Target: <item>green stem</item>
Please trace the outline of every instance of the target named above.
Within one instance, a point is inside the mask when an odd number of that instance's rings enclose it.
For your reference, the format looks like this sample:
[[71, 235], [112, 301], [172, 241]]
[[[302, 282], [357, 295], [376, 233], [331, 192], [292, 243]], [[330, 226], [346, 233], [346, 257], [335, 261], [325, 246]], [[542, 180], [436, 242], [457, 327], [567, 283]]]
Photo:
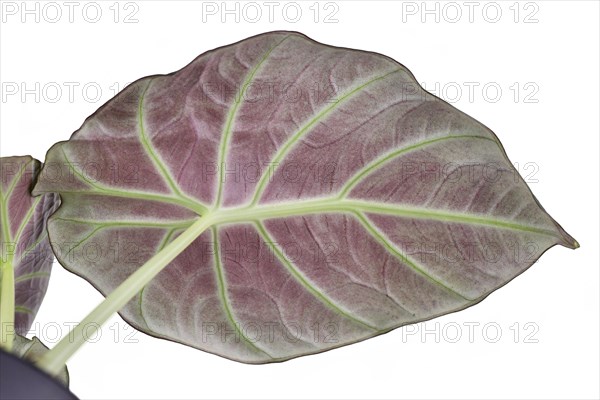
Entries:
[[204, 215], [161, 251], [155, 255], [130, 276], [111, 293], [66, 336], [53, 348], [38, 361], [37, 365], [51, 375], [57, 375], [70, 357], [85, 343], [87, 337], [94, 335], [95, 331], [103, 324], [116, 312], [123, 308], [134, 296], [174, 259], [182, 252], [213, 223], [213, 215]]
[[15, 303], [15, 289], [14, 272], [12, 264], [12, 261], [10, 261], [1, 264], [0, 273], [1, 273], [0, 310], [0, 347], [4, 348], [7, 351], [11, 351], [14, 337]]

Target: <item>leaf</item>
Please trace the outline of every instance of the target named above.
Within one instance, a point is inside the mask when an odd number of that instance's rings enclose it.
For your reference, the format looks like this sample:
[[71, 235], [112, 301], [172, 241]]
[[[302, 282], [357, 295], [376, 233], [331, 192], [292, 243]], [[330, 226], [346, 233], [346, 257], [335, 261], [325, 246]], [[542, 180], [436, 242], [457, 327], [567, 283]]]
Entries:
[[[33, 363], [40, 359], [42, 355], [49, 351], [48, 347], [43, 344], [35, 335], [31, 340], [19, 335], [15, 335], [12, 352], [17, 356]], [[67, 387], [69, 386], [69, 375], [66, 365], [55, 378]]]
[[[8, 292], [7, 296], [14, 299], [14, 329], [18, 334], [25, 335], [30, 328], [46, 292], [53, 260], [53, 255], [48, 240], [46, 228], [47, 217], [59, 206], [58, 194], [48, 194], [35, 198], [30, 195], [30, 191], [41, 168], [40, 162], [28, 156], [0, 158], [0, 245], [1, 279], [7, 278]], [[0, 289], [0, 301], [4, 300]], [[14, 278], [14, 285], [9, 284]], [[14, 289], [14, 295], [10, 294]]]
[[[528, 268], [547, 249], [557, 243], [574, 249], [578, 245], [542, 208], [513, 167], [495, 135], [483, 125], [423, 90], [405, 67], [380, 54], [321, 45], [298, 33], [272, 32], [205, 53], [178, 72], [139, 79], [87, 119], [69, 141], [56, 144], [48, 153], [46, 167], [56, 173], [43, 175], [35, 189], [36, 193], [60, 192], [64, 205], [49, 219], [50, 238], [60, 263], [107, 294], [202, 215], [213, 223], [120, 312], [136, 329], [242, 362], [265, 363], [328, 350], [473, 305]], [[77, 243], [65, 252], [59, 243]]]

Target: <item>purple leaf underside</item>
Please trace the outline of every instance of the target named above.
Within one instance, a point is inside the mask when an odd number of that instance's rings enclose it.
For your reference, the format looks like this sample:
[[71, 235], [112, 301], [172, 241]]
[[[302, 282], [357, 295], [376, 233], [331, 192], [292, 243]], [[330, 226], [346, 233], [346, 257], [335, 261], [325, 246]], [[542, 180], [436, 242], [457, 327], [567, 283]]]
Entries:
[[52, 193], [33, 198], [30, 193], [36, 176], [41, 168], [40, 162], [28, 156], [0, 158], [0, 238], [2, 271], [14, 274], [15, 308], [15, 332], [24, 335], [28, 332], [45, 295], [54, 258], [49, 244], [46, 224], [48, 217], [59, 206], [58, 195]]
[[578, 245], [542, 208], [513, 167], [495, 135], [483, 125], [423, 90], [405, 67], [380, 54], [322, 45], [298, 33], [272, 32], [207, 52], [174, 74], [146, 77], [132, 84], [85, 121], [69, 141], [59, 143], [50, 150], [36, 193], [59, 192], [64, 203], [49, 221], [50, 239], [59, 260], [67, 269], [83, 277], [107, 295], [143, 263], [168, 244], [202, 215], [213, 214], [221, 217], [120, 311], [122, 316], [139, 330], [242, 362], [265, 363], [320, 352], [381, 334], [397, 327], [463, 309], [478, 302], [529, 267], [546, 250], [557, 243], [574, 249]]

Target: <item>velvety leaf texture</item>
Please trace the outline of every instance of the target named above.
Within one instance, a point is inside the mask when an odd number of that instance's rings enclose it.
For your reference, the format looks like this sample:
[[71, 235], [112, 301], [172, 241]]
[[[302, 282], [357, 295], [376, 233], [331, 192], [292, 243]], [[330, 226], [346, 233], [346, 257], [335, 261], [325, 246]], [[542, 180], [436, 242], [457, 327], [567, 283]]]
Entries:
[[49, 221], [50, 238], [61, 264], [107, 294], [202, 215], [214, 215], [217, 222], [202, 234], [120, 312], [137, 329], [242, 362], [265, 363], [315, 353], [372, 337], [403, 325], [421, 321], [473, 305], [529, 267], [547, 249], [556, 244], [572, 248], [578, 245], [542, 208], [513, 167], [495, 135], [483, 125], [423, 90], [405, 66], [376, 53], [326, 46], [294, 32], [272, 32], [207, 52], [174, 74], [147, 77], [133, 83], [86, 120], [69, 141], [56, 144], [48, 153], [44, 174], [36, 187], [35, 193], [59, 192], [64, 203]]
[[41, 168], [40, 162], [28, 156], [0, 158], [0, 175], [1, 179], [0, 196], [0, 235], [2, 271], [11, 268], [14, 274], [15, 306], [15, 332], [24, 335], [29, 330], [45, 294], [54, 257], [48, 241], [46, 226], [47, 218], [59, 205], [59, 195], [52, 193], [33, 198], [30, 193], [35, 179]]

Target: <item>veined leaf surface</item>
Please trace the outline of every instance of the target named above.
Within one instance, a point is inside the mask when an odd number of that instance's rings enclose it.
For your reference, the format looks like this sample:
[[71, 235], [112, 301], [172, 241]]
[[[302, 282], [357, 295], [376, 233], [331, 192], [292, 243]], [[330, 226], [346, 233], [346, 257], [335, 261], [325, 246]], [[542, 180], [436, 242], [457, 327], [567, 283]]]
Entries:
[[[488, 128], [423, 90], [405, 67], [380, 54], [321, 45], [298, 33], [272, 32], [205, 53], [176, 73], [144, 78], [132, 84], [90, 117], [69, 141], [56, 144], [48, 153], [46, 167], [55, 174], [44, 174], [36, 187], [36, 193], [59, 192], [64, 203], [49, 221], [50, 238], [60, 262], [106, 294], [201, 216], [211, 215], [212, 226], [172, 262], [120, 313], [136, 329], [240, 361], [252, 363], [279, 361], [352, 343], [398, 327], [471, 306], [525, 270], [549, 247], [558, 244], [573, 248], [578, 245], [542, 208], [513, 167], [495, 135]], [[63, 243], [76, 243], [66, 251]]]
[[35, 179], [41, 168], [40, 162], [28, 156], [0, 158], [0, 175], [1, 179], [0, 192], [0, 281], [6, 279], [5, 284], [13, 280], [14, 286], [9, 283], [10, 291], [14, 290], [14, 306], [14, 328], [17, 333], [25, 335], [31, 326], [45, 294], [54, 257], [48, 241], [46, 226], [48, 216], [57, 208], [59, 203], [57, 194], [48, 194], [38, 197], [32, 197], [30, 193]]

